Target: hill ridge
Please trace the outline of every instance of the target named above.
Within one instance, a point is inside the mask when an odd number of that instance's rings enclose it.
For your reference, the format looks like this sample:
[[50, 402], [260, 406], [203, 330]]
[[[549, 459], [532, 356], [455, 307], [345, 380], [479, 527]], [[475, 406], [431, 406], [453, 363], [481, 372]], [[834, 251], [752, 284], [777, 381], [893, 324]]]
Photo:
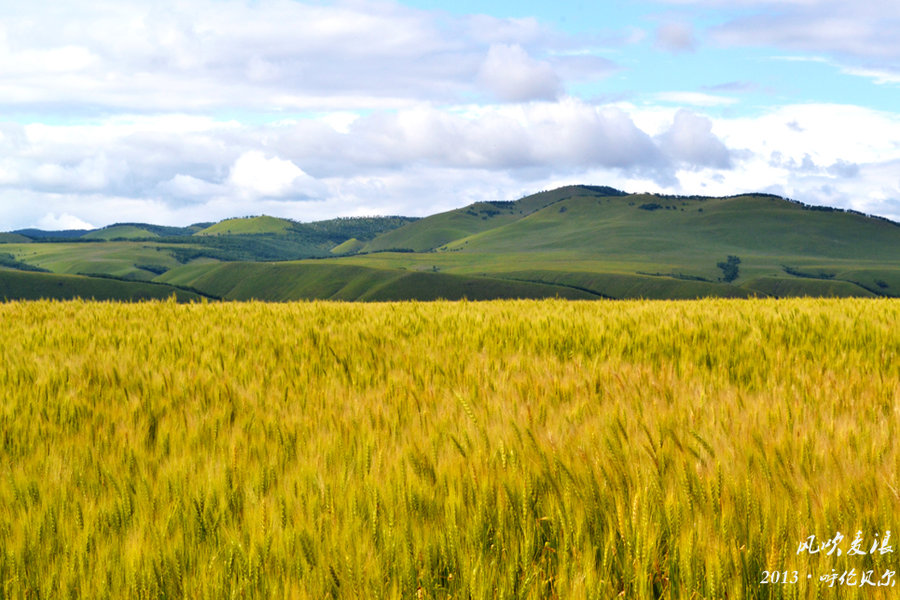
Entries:
[[[221, 293], [226, 279], [245, 291], [252, 280], [252, 297], [274, 301], [317, 297], [353, 300], [448, 297], [573, 294], [588, 298], [687, 298], [711, 296], [900, 296], [900, 223], [847, 209], [809, 205], [772, 194], [753, 192], [722, 197], [627, 193], [608, 186], [570, 185], [509, 200], [483, 201], [422, 218], [392, 217], [347, 217], [307, 223], [263, 215], [179, 228], [138, 224], [117, 224], [98, 230], [106, 234], [71, 239], [40, 231], [32, 239], [13, 233], [0, 238], [0, 251], [8, 268], [67, 274], [85, 273], [124, 280], [167, 283], [214, 297], [239, 298], [250, 292]], [[285, 267], [286, 261], [315, 267]]]

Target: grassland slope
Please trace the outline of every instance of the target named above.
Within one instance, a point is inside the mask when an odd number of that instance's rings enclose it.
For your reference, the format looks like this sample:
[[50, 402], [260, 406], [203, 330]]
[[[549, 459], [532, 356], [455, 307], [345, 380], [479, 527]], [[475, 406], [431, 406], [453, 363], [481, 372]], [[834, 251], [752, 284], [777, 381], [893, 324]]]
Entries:
[[0, 244], [15, 243], [28, 243], [32, 241], [31, 239], [23, 235], [15, 233], [0, 233]]
[[382, 269], [359, 266], [328, 263], [324, 261], [278, 263], [227, 263], [181, 267], [161, 275], [156, 281], [188, 287], [228, 300], [250, 300], [283, 301], [307, 299], [354, 300], [366, 301], [460, 299], [465, 298], [473, 300], [512, 298], [554, 298], [588, 299], [600, 297], [590, 291], [549, 283], [505, 280], [432, 272]]
[[597, 254], [627, 256], [668, 254], [674, 258], [702, 255], [714, 257], [744, 253], [868, 260], [896, 260], [900, 253], [900, 227], [890, 222], [853, 213], [814, 211], [773, 196], [752, 195], [726, 198], [683, 199], [646, 196], [598, 197], [589, 193], [564, 199], [524, 217], [455, 241], [447, 249], [483, 253], [575, 250]]
[[77, 298], [101, 300], [135, 301], [167, 298], [174, 295], [179, 301], [199, 301], [204, 297], [199, 294], [160, 283], [136, 282], [105, 278], [18, 271], [0, 267], [0, 300], [72, 299]]
[[158, 234], [134, 225], [116, 225], [89, 232], [81, 236], [81, 239], [99, 240], [147, 239], [159, 237]]
[[[256, 298], [332, 298], [333, 286], [353, 282], [341, 297], [347, 299], [395, 298], [398, 290], [407, 290], [409, 298], [452, 297], [509, 297], [525, 292], [521, 285], [551, 286], [609, 298], [691, 298], [709, 296], [900, 296], [900, 225], [883, 219], [825, 207], [810, 207], [764, 193], [719, 198], [629, 194], [608, 187], [569, 186], [510, 201], [481, 202], [421, 219], [398, 217], [354, 217], [307, 223], [269, 217], [231, 219], [204, 227], [177, 228], [128, 223], [90, 232], [67, 232], [83, 238], [64, 241], [53, 232], [30, 231], [36, 244], [4, 244], [4, 251], [13, 257], [6, 266], [28, 265], [58, 273], [88, 274], [145, 280], [189, 279], [202, 273], [204, 287], [225, 289], [242, 272], [254, 281]], [[279, 262], [321, 257], [314, 267], [195, 267], [197, 262]], [[133, 241], [103, 241], [127, 236], [144, 237], [156, 234], [160, 239]], [[364, 276], [348, 267], [371, 269]], [[533, 298], [537, 288], [531, 288], [525, 296]], [[213, 284], [214, 277], [224, 277], [222, 284]], [[291, 277], [312, 278], [308, 281], [292, 281]], [[331, 276], [334, 285], [323, 284]]]
[[377, 237], [362, 248], [363, 252], [370, 252], [401, 249], [422, 252], [438, 248], [456, 240], [514, 222], [542, 208], [579, 193], [610, 194], [622, 194], [611, 188], [591, 188], [584, 186], [569, 186], [532, 195], [515, 201], [479, 202], [465, 207], [430, 216]]
[[296, 224], [290, 220], [267, 216], [256, 216], [243, 218], [226, 219], [199, 231], [194, 234], [199, 236], [212, 235], [235, 235], [258, 234], [285, 234]]

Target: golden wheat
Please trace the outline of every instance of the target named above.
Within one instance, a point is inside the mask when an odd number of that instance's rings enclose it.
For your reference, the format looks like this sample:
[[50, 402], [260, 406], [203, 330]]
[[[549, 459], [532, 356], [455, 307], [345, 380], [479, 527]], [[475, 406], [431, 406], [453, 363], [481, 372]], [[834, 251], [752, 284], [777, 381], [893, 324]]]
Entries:
[[[693, 302], [601, 302], [523, 301], [372, 304], [218, 304], [46, 302], [0, 304], [0, 598], [613, 598], [740, 598], [891, 597], [898, 552], [868, 552], [876, 535], [900, 542], [897, 528], [900, 402], [900, 303], [895, 300], [706, 300]], [[797, 550], [813, 534], [818, 545], [841, 532], [841, 556]], [[857, 530], [864, 534], [864, 555], [847, 555]]]

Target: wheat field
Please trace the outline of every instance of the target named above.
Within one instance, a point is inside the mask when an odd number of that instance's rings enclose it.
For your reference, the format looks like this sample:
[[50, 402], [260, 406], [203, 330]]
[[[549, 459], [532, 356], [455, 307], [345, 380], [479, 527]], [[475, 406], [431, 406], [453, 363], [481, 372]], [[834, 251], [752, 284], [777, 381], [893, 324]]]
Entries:
[[351, 304], [339, 303], [9, 302], [0, 307], [0, 598], [508, 598], [894, 598], [900, 552], [898, 431], [900, 426], [900, 300], [801, 300], [599, 301], [524, 301]]

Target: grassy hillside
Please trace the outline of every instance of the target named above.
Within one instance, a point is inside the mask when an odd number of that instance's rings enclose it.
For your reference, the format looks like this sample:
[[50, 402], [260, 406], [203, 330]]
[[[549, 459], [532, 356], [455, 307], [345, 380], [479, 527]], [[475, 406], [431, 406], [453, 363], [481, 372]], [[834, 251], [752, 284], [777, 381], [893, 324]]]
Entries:
[[626, 256], [666, 256], [689, 261], [699, 256], [718, 256], [745, 253], [861, 260], [896, 259], [900, 250], [900, 228], [896, 224], [851, 213], [812, 211], [779, 198], [763, 196], [747, 196], [698, 200], [661, 198], [652, 196], [601, 197], [584, 194], [565, 199], [516, 221], [459, 239], [447, 246], [449, 250], [486, 253], [574, 250], [596, 254]]
[[[149, 281], [161, 273], [181, 264], [170, 252], [176, 246], [141, 242], [97, 242], [38, 243], [23, 245], [6, 245], [3, 249], [13, 255], [19, 261], [60, 274], [97, 274], [128, 279]], [[185, 250], [185, 245], [176, 247]]]
[[296, 224], [290, 220], [266, 216], [253, 217], [229, 219], [219, 222], [195, 233], [199, 236], [208, 235], [235, 235], [258, 234], [285, 234]]
[[781, 297], [871, 297], [884, 294], [877, 294], [856, 284], [845, 281], [788, 278], [778, 277], [761, 277], [747, 282], [744, 286], [749, 290], [757, 291], [762, 295]]
[[358, 252], [364, 248], [365, 244], [356, 238], [351, 238], [329, 250], [330, 253], [336, 255], [349, 254], [353, 254]]
[[[360, 240], [343, 246], [357, 248], [366, 240], [414, 220], [402, 217], [352, 217], [309, 223], [295, 223], [283, 220], [273, 220], [291, 226], [280, 233], [221, 233], [213, 235], [191, 235], [198, 226], [182, 228], [141, 224], [120, 224], [71, 238], [54, 238], [49, 235], [37, 238], [41, 244], [4, 244], [4, 255], [10, 255], [10, 259], [0, 264], [49, 270], [56, 273], [85, 274], [148, 281], [171, 268], [185, 264], [224, 261], [279, 261], [303, 258], [331, 256], [331, 250], [353, 239]], [[272, 223], [268, 219], [255, 218], [234, 221], [257, 223]], [[10, 241], [33, 241], [27, 237], [10, 234]], [[137, 237], [139, 241], [121, 241], [123, 237]]]
[[80, 237], [82, 239], [99, 240], [143, 239], [159, 237], [158, 234], [134, 225], [116, 225], [89, 232]]
[[[231, 219], [200, 229], [196, 235], [185, 235], [200, 227], [176, 228], [129, 223], [91, 232], [76, 243], [49, 242], [51, 233], [43, 232], [38, 244], [4, 244], [9, 266], [30, 266], [60, 273], [94, 274], [149, 281], [175, 268], [199, 262], [265, 262], [323, 258], [314, 266], [317, 281], [332, 277], [336, 285], [348, 284], [349, 267], [370, 269], [369, 276], [356, 278], [345, 298], [366, 299], [377, 296], [386, 278], [393, 282], [386, 297], [396, 298], [395, 290], [411, 290], [410, 298], [433, 297], [433, 288], [451, 296], [506, 297], [520, 293], [519, 285], [562, 287], [588, 295], [615, 298], [652, 298], [741, 297], [751, 295], [794, 296], [900, 296], [900, 226], [890, 221], [822, 207], [810, 207], [762, 193], [722, 198], [632, 195], [607, 187], [570, 186], [511, 201], [484, 202], [421, 219], [398, 217], [352, 217], [304, 224], [271, 217]], [[253, 270], [256, 294], [266, 298], [333, 297], [303, 282], [281, 281], [267, 275], [278, 268]], [[210, 272], [227, 279], [248, 266], [233, 269], [204, 270], [206, 284], [212, 286]], [[112, 242], [101, 239], [159, 234], [158, 241]], [[300, 271], [291, 266], [282, 277], [299, 276]], [[532, 288], [527, 297], [547, 295]], [[459, 280], [450, 276], [469, 278], [462, 288]]]
[[[371, 252], [402, 249], [422, 252], [438, 248], [458, 239], [516, 221], [546, 206], [557, 202], [574, 194], [581, 193], [589, 189], [583, 186], [570, 186], [555, 190], [532, 195], [516, 201], [481, 202], [462, 208], [430, 216], [380, 236], [365, 245], [362, 251]], [[593, 193], [618, 193], [610, 188], [595, 188], [603, 191]]]
[[316, 299], [378, 301], [407, 299], [424, 300], [446, 299], [543, 298], [558, 297], [576, 299], [598, 298], [598, 294], [565, 286], [536, 282], [516, 281], [429, 272], [381, 269], [350, 265], [330, 264], [322, 261], [291, 263], [226, 263], [211, 265], [187, 266], [172, 270], [159, 277], [155, 281], [189, 287], [228, 300], [257, 300], [280, 301], [306, 299]]
[[[808, 207], [769, 195], [748, 195], [726, 198], [690, 198], [619, 194], [606, 188], [575, 186], [529, 197], [507, 205], [505, 211], [483, 221], [466, 214], [466, 208], [434, 216], [395, 231], [367, 245], [433, 247], [433, 252], [379, 254], [343, 259], [357, 265], [415, 269], [429, 263], [445, 272], [560, 283], [578, 286], [609, 297], [677, 298], [716, 295], [900, 296], [900, 228], [894, 223], [853, 213]], [[731, 277], [721, 268], [731, 255], [739, 261]], [[450, 232], [447, 222], [468, 223]], [[437, 247], [433, 245], [452, 236], [458, 237]]]
[[168, 298], [174, 294], [179, 301], [199, 301], [203, 297], [196, 293], [179, 289], [163, 284], [143, 282], [134, 282], [102, 278], [17, 271], [0, 267], [0, 300], [72, 299], [77, 298], [103, 300], [118, 300], [131, 301]]
[[20, 234], [14, 233], [0, 233], [0, 244], [15, 243], [30, 243], [32, 240], [29, 238]]
[[497, 207], [483, 202], [467, 207], [432, 216], [379, 236], [364, 246], [362, 250], [368, 252], [400, 249], [421, 252], [436, 248], [456, 239], [506, 223], [518, 218], [519, 213], [509, 207]]
[[32, 240], [51, 240], [76, 239], [93, 230], [50, 230], [52, 231], [30, 228], [11, 232], [25, 236]]

